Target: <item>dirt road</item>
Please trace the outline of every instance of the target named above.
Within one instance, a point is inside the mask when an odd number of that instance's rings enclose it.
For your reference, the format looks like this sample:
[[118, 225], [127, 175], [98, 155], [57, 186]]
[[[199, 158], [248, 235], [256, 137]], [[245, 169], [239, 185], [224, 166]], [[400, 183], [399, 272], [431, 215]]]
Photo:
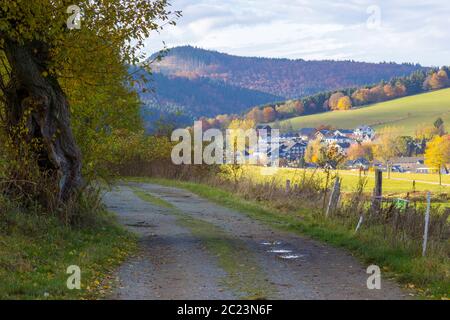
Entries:
[[309, 239], [276, 230], [253, 220], [242, 214], [212, 203], [184, 190], [156, 185], [133, 183], [119, 186], [105, 195], [105, 202], [109, 210], [116, 212], [121, 222], [139, 235], [140, 254], [125, 263], [116, 273], [117, 285], [111, 299], [240, 299], [244, 298], [257, 299], [403, 299], [408, 296], [394, 283], [382, 277], [382, 290], [368, 290], [366, 266], [362, 266], [357, 260], [343, 250], [336, 249]]

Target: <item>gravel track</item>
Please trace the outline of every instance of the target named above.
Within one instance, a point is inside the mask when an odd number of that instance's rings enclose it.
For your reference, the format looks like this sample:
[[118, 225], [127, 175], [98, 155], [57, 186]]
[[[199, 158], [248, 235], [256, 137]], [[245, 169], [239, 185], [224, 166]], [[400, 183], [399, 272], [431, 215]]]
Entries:
[[[172, 209], [156, 205], [139, 198], [130, 187], [138, 188], [173, 205], [178, 213], [195, 220], [204, 222], [221, 230], [221, 234], [226, 234], [226, 241], [232, 240], [240, 243], [233, 255], [237, 260], [252, 257], [265, 285], [269, 289], [263, 298], [272, 299], [404, 299], [409, 296], [393, 282], [382, 278], [382, 290], [368, 290], [366, 284], [367, 279], [366, 268], [346, 251], [328, 246], [307, 238], [274, 229], [269, 226], [253, 220], [243, 214], [215, 204], [185, 190], [146, 183], [131, 183], [119, 186], [105, 195], [104, 200], [109, 210], [117, 213], [120, 222], [139, 235], [140, 253], [122, 265], [116, 273], [117, 285], [111, 299], [189, 299], [193, 300], [238, 299], [248, 296], [228, 285], [225, 280], [229, 275], [221, 265], [216, 254], [205, 245], [206, 239], [195, 235], [189, 228], [180, 224]], [[249, 270], [242, 269], [242, 276], [247, 275]], [[243, 268], [249, 265], [243, 264]]]

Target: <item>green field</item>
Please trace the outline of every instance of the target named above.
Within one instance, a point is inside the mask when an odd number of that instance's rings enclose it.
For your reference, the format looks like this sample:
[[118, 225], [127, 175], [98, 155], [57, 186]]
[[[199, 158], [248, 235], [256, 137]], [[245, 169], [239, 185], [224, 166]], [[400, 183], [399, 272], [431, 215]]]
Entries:
[[439, 116], [450, 126], [450, 89], [444, 89], [442, 90], [406, 97], [347, 111], [341, 111], [329, 112], [313, 115], [298, 117], [286, 120], [292, 122], [292, 127], [296, 130], [302, 128], [313, 127], [315, 128], [321, 125], [330, 125], [337, 128], [346, 129], [352, 129], [362, 125], [369, 125], [377, 129], [387, 126], [393, 126], [398, 127], [402, 135], [414, 135], [417, 126], [424, 124], [431, 125]]
[[[442, 176], [443, 187], [437, 184], [438, 179], [438, 175], [430, 174], [415, 174], [391, 173], [391, 179], [387, 179], [387, 175], [385, 172], [383, 183], [383, 191], [387, 194], [401, 194], [413, 191], [413, 181], [416, 180], [415, 191], [420, 192], [430, 192], [434, 194], [450, 194], [450, 176]], [[297, 183], [302, 176], [304, 171], [303, 169], [284, 168], [280, 168], [272, 175], [261, 175], [261, 167], [251, 166], [246, 166], [244, 172], [244, 176], [256, 182], [261, 183], [274, 180], [278, 185], [284, 185], [286, 180], [290, 180], [293, 184]], [[357, 171], [343, 170], [333, 172], [333, 175], [337, 173], [342, 179], [343, 183], [342, 187], [345, 192], [351, 192], [355, 190], [359, 180], [359, 174]], [[371, 193], [374, 187], [374, 173], [368, 173], [367, 178], [367, 184], [364, 192]], [[307, 170], [307, 176], [315, 174], [325, 180], [325, 174], [320, 170], [316, 171], [312, 170]]]

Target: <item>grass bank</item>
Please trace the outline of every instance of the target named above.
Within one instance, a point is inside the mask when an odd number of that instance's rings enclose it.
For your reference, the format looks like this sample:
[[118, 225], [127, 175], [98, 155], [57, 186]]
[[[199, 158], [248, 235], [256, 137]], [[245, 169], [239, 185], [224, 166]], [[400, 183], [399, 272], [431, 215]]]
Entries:
[[235, 194], [209, 185], [171, 180], [141, 178], [137, 178], [132, 181], [150, 182], [177, 187], [184, 188], [203, 197], [222, 205], [241, 212], [254, 219], [268, 224], [276, 228], [302, 235], [306, 235], [337, 247], [345, 248], [368, 264], [376, 264], [382, 267], [385, 277], [393, 277], [406, 287], [416, 289], [421, 297], [436, 299], [450, 299], [450, 262], [448, 256], [443, 255], [429, 256], [423, 259], [418, 251], [396, 246], [387, 241], [375, 230], [367, 230], [363, 229], [357, 234], [351, 229], [331, 219], [313, 217], [306, 209], [299, 209], [294, 212], [284, 212], [271, 207], [270, 203], [247, 200]]
[[[136, 247], [136, 238], [117, 224], [113, 215], [106, 212], [100, 213], [90, 222], [89, 226], [79, 227], [70, 227], [63, 224], [57, 219], [49, 216], [10, 211], [5, 213], [0, 213], [0, 299], [94, 299], [101, 298], [110, 288], [106, 281], [111, 273]], [[67, 280], [70, 275], [66, 273], [68, 267], [73, 265], [79, 266], [81, 270], [81, 290], [68, 290], [67, 285]]]

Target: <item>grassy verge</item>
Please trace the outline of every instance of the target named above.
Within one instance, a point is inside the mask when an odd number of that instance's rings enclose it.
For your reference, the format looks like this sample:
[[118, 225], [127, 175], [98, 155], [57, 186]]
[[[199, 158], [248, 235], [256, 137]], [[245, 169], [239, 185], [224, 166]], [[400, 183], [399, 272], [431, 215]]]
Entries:
[[210, 253], [217, 257], [219, 266], [228, 274], [221, 282], [236, 293], [243, 299], [266, 299], [270, 297], [273, 292], [273, 288], [265, 281], [265, 277], [251, 253], [245, 247], [240, 241], [231, 237], [220, 228], [212, 224], [185, 214], [175, 208], [172, 204], [152, 195], [145, 191], [138, 188], [132, 188], [134, 193], [141, 199], [158, 206], [171, 209], [170, 213], [177, 217], [177, 222], [182, 226], [190, 230], [192, 234], [203, 242]]
[[448, 257], [434, 256], [422, 258], [418, 252], [406, 248], [394, 247], [377, 233], [372, 230], [362, 230], [358, 235], [346, 227], [331, 220], [312, 218], [305, 209], [294, 212], [283, 212], [270, 208], [270, 204], [245, 200], [235, 194], [207, 185], [179, 181], [156, 179], [139, 179], [132, 180], [144, 182], [151, 182], [171, 186], [184, 188], [205, 198], [235, 210], [239, 211], [256, 220], [261, 221], [279, 229], [303, 235], [307, 235], [335, 246], [347, 249], [368, 264], [374, 263], [382, 267], [386, 276], [395, 278], [404, 285], [417, 290], [418, 294], [422, 297], [438, 299], [442, 298], [447, 300], [450, 296], [450, 270]]
[[[1, 213], [0, 226], [0, 299], [94, 299], [102, 297], [110, 288], [105, 281], [113, 270], [135, 249], [136, 239], [116, 223], [112, 215], [105, 212], [96, 217], [90, 226], [81, 228], [71, 228], [64, 225], [56, 219], [47, 216], [27, 214], [20, 212]], [[67, 268], [72, 265], [80, 266], [81, 272], [81, 290], [69, 290], [66, 283], [70, 274], [66, 274]]]

